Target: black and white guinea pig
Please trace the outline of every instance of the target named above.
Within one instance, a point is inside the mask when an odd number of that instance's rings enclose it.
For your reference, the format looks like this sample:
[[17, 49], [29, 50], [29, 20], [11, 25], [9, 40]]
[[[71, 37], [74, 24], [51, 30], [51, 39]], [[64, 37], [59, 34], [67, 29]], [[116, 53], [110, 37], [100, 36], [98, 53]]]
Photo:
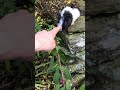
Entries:
[[59, 21], [58, 26], [62, 26], [62, 30], [66, 30], [70, 27], [68, 26], [74, 25], [74, 23], [80, 15], [80, 11], [76, 8], [67, 6], [68, 7], [66, 7], [60, 12], [59, 17]]

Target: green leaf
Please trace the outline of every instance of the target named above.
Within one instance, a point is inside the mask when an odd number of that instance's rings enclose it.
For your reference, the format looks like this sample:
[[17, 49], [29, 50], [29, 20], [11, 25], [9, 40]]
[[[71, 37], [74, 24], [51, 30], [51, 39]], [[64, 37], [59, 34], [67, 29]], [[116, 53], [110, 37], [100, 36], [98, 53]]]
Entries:
[[66, 90], [65, 87], [63, 87], [59, 90]]
[[51, 53], [53, 56], [57, 56], [57, 52], [55, 48]]
[[69, 80], [67, 80], [66, 85], [66, 90], [71, 90], [71, 88]]
[[4, 7], [10, 10], [15, 10], [16, 8], [14, 2], [13, 2], [9, 0], [8, 0], [4, 2]]
[[78, 90], [85, 90], [85, 84], [82, 84], [82, 86], [80, 86]]
[[69, 70], [70, 69], [65, 69], [64, 72], [64, 74], [66, 78], [71, 80], [72, 78], [71, 74]]
[[53, 77], [55, 84], [58, 84], [61, 77], [61, 73], [60, 75], [59, 70], [56, 70], [55, 74], [54, 72], [54, 77]]
[[60, 90], [60, 86], [61, 85], [57, 84], [55, 90]]
[[53, 66], [54, 64], [54, 58], [53, 56], [50, 60], [50, 66]]
[[62, 47], [60, 47], [60, 50], [66, 55], [70, 55], [70, 53], [66, 48]]
[[60, 37], [56, 37], [59, 42], [61, 39]]
[[60, 46], [57, 46], [56, 48], [57, 54], [60, 49]]
[[65, 64], [68, 58], [63, 52], [59, 52], [61, 60], [62, 63]]
[[48, 73], [53, 72], [56, 70], [57, 64], [54, 65], [49, 67], [48, 69]]

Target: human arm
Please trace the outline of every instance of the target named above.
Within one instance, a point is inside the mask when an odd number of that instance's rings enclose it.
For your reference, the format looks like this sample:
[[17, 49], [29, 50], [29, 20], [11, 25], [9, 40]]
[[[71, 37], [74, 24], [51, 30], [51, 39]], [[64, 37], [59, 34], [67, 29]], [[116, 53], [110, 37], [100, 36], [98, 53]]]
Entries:
[[56, 46], [56, 42], [55, 39], [56, 35], [59, 31], [61, 28], [62, 27], [56, 27], [50, 31], [48, 31], [44, 30], [36, 33], [35, 36], [35, 51], [49, 51], [53, 50]]
[[0, 20], [0, 60], [4, 60], [8, 59], [6, 60], [14, 59], [19, 60], [15, 58], [26, 58], [30, 57], [32, 60], [31, 56], [34, 57], [34, 46], [35, 48], [34, 39], [34, 13], [30, 13], [26, 10], [19, 10], [19, 11], [12, 13], [10, 13], [6, 15], [1, 19]]

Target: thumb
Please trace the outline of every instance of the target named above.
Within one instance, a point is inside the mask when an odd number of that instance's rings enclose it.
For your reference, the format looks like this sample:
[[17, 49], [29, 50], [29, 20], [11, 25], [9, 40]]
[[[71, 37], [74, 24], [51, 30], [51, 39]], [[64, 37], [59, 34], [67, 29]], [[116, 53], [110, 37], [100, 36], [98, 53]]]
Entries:
[[57, 33], [59, 32], [62, 27], [56, 27], [50, 31], [49, 30], [50, 35], [51, 33], [54, 39], [55, 38]]

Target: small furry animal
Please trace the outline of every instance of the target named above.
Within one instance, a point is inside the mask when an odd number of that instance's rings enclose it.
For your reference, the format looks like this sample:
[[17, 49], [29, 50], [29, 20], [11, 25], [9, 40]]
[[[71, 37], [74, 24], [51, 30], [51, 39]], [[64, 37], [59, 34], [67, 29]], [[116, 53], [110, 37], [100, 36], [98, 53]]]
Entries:
[[80, 11], [76, 8], [67, 6], [67, 7], [64, 8], [60, 13], [59, 17], [59, 21], [58, 26], [62, 26], [62, 30], [66, 30], [70, 27], [68, 26], [74, 25], [74, 23], [80, 15]]

